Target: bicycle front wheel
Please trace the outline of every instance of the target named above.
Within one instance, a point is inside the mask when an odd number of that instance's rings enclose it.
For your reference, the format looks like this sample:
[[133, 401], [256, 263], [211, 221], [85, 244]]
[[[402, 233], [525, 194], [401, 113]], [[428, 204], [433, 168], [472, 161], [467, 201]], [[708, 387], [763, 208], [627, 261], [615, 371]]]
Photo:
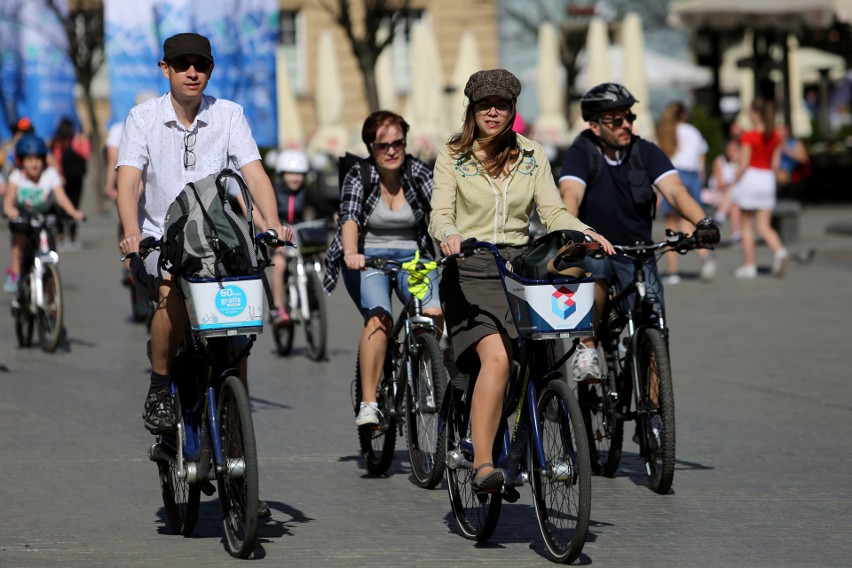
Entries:
[[248, 558], [254, 550], [256, 538], [258, 505], [258, 471], [255, 438], [248, 397], [238, 377], [229, 375], [220, 387], [218, 404], [219, 434], [223, 456], [223, 463], [217, 465], [217, 478], [224, 528], [228, 549], [233, 557]]
[[530, 452], [530, 479], [536, 513], [541, 533], [549, 554], [556, 562], [569, 563], [578, 558], [586, 541], [591, 507], [591, 478], [589, 454], [585, 428], [579, 404], [568, 386], [560, 381], [553, 381], [541, 391], [537, 405], [545, 463], [539, 463], [535, 450]]
[[18, 306], [15, 313], [15, 332], [19, 347], [31, 347], [34, 328], [34, 314], [30, 311], [31, 297], [30, 274], [22, 273], [19, 278], [19, 288], [17, 296]]
[[54, 264], [44, 264], [42, 279], [43, 302], [38, 315], [38, 327], [39, 337], [42, 349], [47, 352], [53, 352], [57, 349], [62, 335], [64, 310], [61, 281], [58, 269]]
[[313, 270], [306, 268], [307, 281], [306, 286], [307, 296], [306, 300], [311, 316], [303, 322], [308, 348], [309, 357], [316, 362], [321, 360], [326, 356], [327, 333], [327, 322], [325, 296], [318, 273]]
[[592, 474], [613, 477], [618, 469], [622, 453], [624, 423], [618, 408], [619, 398], [617, 387], [620, 371], [617, 362], [613, 366], [604, 363], [610, 361], [599, 346], [599, 360], [602, 364], [602, 380], [595, 384], [581, 383], [577, 384], [577, 397], [585, 424], [587, 434]]
[[650, 488], [657, 493], [664, 494], [670, 490], [673, 480], [675, 460], [675, 416], [672, 378], [668, 346], [663, 333], [658, 329], [651, 328], [644, 331], [639, 342], [638, 360], [643, 407], [638, 414], [640, 429], [640, 435], [644, 437], [644, 455]]
[[[157, 461], [158, 466], [162, 496], [164, 507], [169, 524], [173, 532], [185, 536], [189, 536], [196, 525], [199, 512], [200, 498], [200, 487], [197, 483], [191, 485], [186, 482], [186, 478], [179, 475], [178, 464], [174, 461]], [[176, 447], [183, 442], [180, 438], [169, 437], [161, 437], [159, 444], [172, 456], [177, 457]], [[182, 420], [183, 415], [179, 393], [175, 390], [174, 397], [175, 415]]]
[[439, 484], [443, 475], [446, 455], [443, 446], [443, 442], [438, 433], [438, 412], [446, 383], [440, 347], [434, 335], [427, 331], [422, 331], [416, 336], [417, 350], [411, 365], [414, 375], [411, 381], [413, 392], [409, 392], [405, 399], [407, 428], [407, 441], [412, 473], [418, 485], [425, 488], [433, 488]]
[[448, 492], [452, 511], [462, 535], [468, 539], [483, 542], [491, 537], [497, 525], [502, 505], [502, 496], [499, 492], [478, 494], [473, 489], [472, 484], [474, 477], [472, 466], [473, 454], [469, 419], [461, 391], [449, 385], [445, 392], [444, 403], [447, 407], [442, 413], [445, 417], [446, 470], [448, 485]]
[[[393, 402], [387, 399], [387, 390], [382, 387], [391, 381], [391, 364], [387, 356], [377, 390], [377, 399], [379, 411], [379, 424], [372, 426], [358, 427], [359, 446], [367, 469], [372, 475], [380, 475], [386, 472], [393, 460], [395, 448], [397, 427], [397, 419], [390, 416], [389, 410]], [[354, 399], [356, 416], [360, 407], [360, 403], [363, 399], [362, 390], [360, 364], [360, 353], [356, 360], [355, 395]], [[392, 348], [389, 343], [388, 350]]]

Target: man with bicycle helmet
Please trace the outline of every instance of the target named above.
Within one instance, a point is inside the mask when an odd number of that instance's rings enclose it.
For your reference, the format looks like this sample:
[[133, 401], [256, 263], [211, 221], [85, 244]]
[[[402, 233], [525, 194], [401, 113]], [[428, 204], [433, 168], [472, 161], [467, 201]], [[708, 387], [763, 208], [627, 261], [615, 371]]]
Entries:
[[[635, 135], [632, 128], [637, 117], [630, 109], [637, 101], [624, 86], [614, 83], [604, 83], [594, 87], [582, 97], [581, 106], [583, 120], [588, 121], [588, 128], [577, 137], [565, 156], [559, 181], [560, 195], [568, 211], [609, 238], [614, 245], [626, 245], [652, 241], [651, 229], [657, 200], [654, 187], [680, 215], [695, 225], [694, 235], [700, 243], [708, 246], [718, 243], [720, 236], [718, 228], [712, 220], [706, 217], [702, 208], [690, 195], [668, 157], [658, 146]], [[607, 295], [607, 283], [613, 279], [622, 285], [629, 283], [633, 276], [633, 261], [617, 256], [599, 259], [586, 258], [586, 268], [596, 276], [595, 313], [600, 314]], [[575, 381], [597, 381], [602, 376], [593, 337], [582, 340], [573, 363], [573, 377]], [[662, 307], [663, 291], [656, 263], [645, 263], [646, 279], [649, 293]]]
[[19, 139], [15, 146], [15, 151], [17, 168], [10, 174], [4, 199], [4, 213], [10, 221], [10, 230], [12, 234], [11, 257], [11, 264], [3, 290], [12, 293], [17, 291], [22, 259], [28, 238], [28, 226], [17, 221], [24, 212], [46, 213], [56, 205], [76, 221], [80, 221], [85, 217], [73, 204], [66, 194], [63, 180], [57, 169], [47, 166], [48, 149], [43, 139], [33, 134], [26, 134]]

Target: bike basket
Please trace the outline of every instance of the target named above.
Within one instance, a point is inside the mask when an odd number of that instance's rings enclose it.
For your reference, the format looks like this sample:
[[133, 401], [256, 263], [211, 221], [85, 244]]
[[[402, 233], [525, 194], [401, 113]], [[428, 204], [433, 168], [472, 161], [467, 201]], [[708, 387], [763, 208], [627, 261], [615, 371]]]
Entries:
[[550, 339], [588, 336], [593, 334], [594, 291], [594, 279], [558, 279], [547, 281], [527, 280], [507, 270], [502, 272], [504, 289], [519, 334], [534, 339]]
[[296, 242], [302, 254], [314, 254], [321, 253], [327, 250], [328, 246], [328, 232], [324, 224], [318, 225], [296, 226]]
[[207, 337], [258, 334], [263, 332], [264, 289], [260, 275], [228, 277], [220, 279], [185, 277], [181, 279], [192, 329]]

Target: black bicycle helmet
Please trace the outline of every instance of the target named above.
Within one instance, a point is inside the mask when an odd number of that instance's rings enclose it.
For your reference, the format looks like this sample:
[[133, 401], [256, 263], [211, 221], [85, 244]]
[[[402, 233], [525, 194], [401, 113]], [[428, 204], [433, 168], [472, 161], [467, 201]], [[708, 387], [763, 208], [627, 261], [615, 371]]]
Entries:
[[28, 134], [21, 137], [15, 145], [15, 154], [18, 160], [22, 159], [26, 156], [38, 156], [43, 158], [47, 156], [48, 150], [46, 145], [43, 139], [33, 134]]
[[622, 85], [614, 83], [604, 83], [594, 87], [585, 94], [581, 100], [581, 111], [583, 120], [588, 121], [594, 121], [598, 120], [604, 111], [620, 108], [629, 107], [638, 102], [628, 90]]

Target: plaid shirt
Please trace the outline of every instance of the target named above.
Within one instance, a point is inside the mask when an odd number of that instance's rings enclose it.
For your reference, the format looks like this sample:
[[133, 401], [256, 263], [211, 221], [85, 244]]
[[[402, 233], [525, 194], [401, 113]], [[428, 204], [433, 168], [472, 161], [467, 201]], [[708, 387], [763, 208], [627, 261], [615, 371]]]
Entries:
[[[372, 158], [356, 163], [345, 176], [341, 190], [341, 197], [337, 232], [329, 248], [325, 260], [327, 270], [322, 285], [328, 294], [335, 288], [339, 275], [341, 262], [343, 257], [342, 228], [345, 221], [352, 220], [357, 223], [359, 230], [359, 249], [362, 249], [364, 230], [368, 219], [381, 198], [379, 174], [375, 167], [375, 162]], [[411, 207], [415, 217], [418, 247], [421, 253], [421, 258], [435, 259], [433, 242], [427, 230], [432, 190], [432, 171], [424, 162], [410, 155], [406, 155], [403, 170], [402, 184], [405, 198]], [[362, 183], [361, 167], [366, 166], [370, 168], [370, 188], [364, 188]]]

